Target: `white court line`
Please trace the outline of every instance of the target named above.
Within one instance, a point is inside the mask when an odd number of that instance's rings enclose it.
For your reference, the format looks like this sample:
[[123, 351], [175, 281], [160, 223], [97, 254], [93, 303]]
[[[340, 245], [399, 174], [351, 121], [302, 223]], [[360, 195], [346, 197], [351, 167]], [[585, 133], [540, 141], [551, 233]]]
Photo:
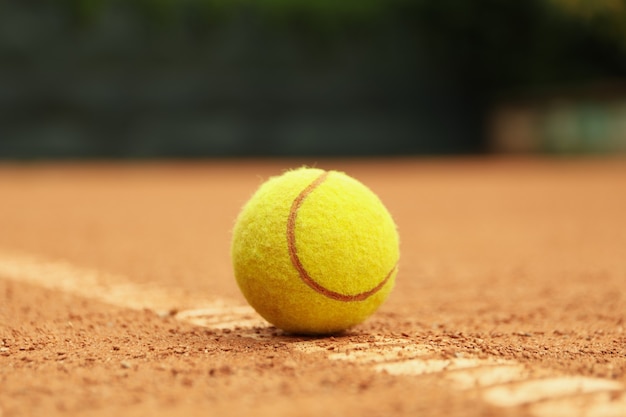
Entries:
[[175, 317], [179, 320], [188, 322], [199, 326], [208, 327], [215, 329], [229, 329], [234, 330], [238, 328], [268, 327], [268, 323], [261, 318], [250, 306], [236, 306], [224, 304], [215, 304], [214, 306], [207, 308], [189, 310], [185, 310], [177, 313]]
[[445, 375], [457, 389], [465, 390], [483, 388], [495, 385], [499, 385], [540, 377], [544, 372], [533, 371], [521, 364], [513, 362], [509, 364], [489, 365], [470, 369], [464, 368], [459, 372], [449, 372]]
[[541, 401], [548, 399], [596, 392], [619, 391], [624, 388], [619, 382], [605, 379], [584, 377], [580, 376], [557, 377], [519, 382], [504, 386], [499, 386], [490, 388], [484, 392], [483, 397], [492, 404], [504, 407], [513, 407]]
[[417, 376], [427, 374], [469, 369], [480, 367], [498, 365], [508, 365], [515, 364], [515, 362], [492, 359], [460, 358], [455, 358], [451, 359], [411, 359], [397, 362], [381, 364], [374, 367], [374, 370], [381, 372], [386, 372], [393, 375], [412, 375]]
[[[492, 405], [505, 408], [525, 406], [535, 417], [626, 417], [626, 395], [622, 384], [614, 380], [577, 376], [559, 375], [546, 369], [531, 369], [517, 362], [494, 359], [462, 358], [441, 359], [434, 357], [443, 352], [435, 345], [415, 344], [406, 339], [387, 337], [371, 337], [368, 341], [336, 345], [329, 339], [317, 339], [291, 343], [292, 349], [309, 354], [321, 354], [331, 361], [344, 361], [367, 367], [373, 371], [408, 377], [416, 377], [427, 374], [438, 374], [454, 388], [460, 390], [476, 390], [480, 398]], [[115, 306], [134, 309], [148, 309], [160, 314], [172, 312], [178, 320], [213, 329], [244, 329], [263, 328], [269, 326], [251, 308], [223, 300], [208, 301], [192, 297], [180, 289], [164, 288], [135, 284], [123, 276], [75, 266], [68, 262], [48, 260], [30, 255], [5, 251], [0, 253], [0, 278], [12, 280], [104, 302]], [[268, 339], [265, 335], [243, 332], [244, 337]]]
[[0, 277], [49, 289], [56, 290], [69, 294], [99, 301], [115, 306], [140, 310], [147, 309], [163, 314], [183, 308], [193, 308], [201, 306], [220, 307], [226, 307], [226, 303], [222, 301], [207, 302], [201, 299], [194, 297], [178, 288], [164, 288], [133, 283], [127, 277], [87, 268], [75, 266], [69, 262], [61, 260], [48, 260], [31, 255], [14, 252], [0, 251]]
[[[530, 368], [518, 362], [493, 358], [488, 359], [468, 358], [432, 359], [431, 356], [438, 351], [437, 347], [409, 343], [406, 339], [386, 338], [370, 342], [370, 348], [365, 350], [362, 343], [350, 343], [341, 347], [341, 352], [329, 351], [325, 341], [316, 346], [314, 342], [298, 342], [294, 347], [300, 351], [310, 353], [327, 352], [327, 358], [331, 360], [345, 360], [362, 365], [369, 365], [373, 371], [402, 376], [440, 375], [452, 388], [460, 390], [475, 390], [482, 400], [496, 407], [507, 408], [528, 406], [531, 414], [538, 417], [626, 417], [626, 395], [623, 385], [617, 381], [599, 378], [565, 375], [558, 375], [547, 369]], [[398, 352], [404, 350], [402, 358], [398, 360]], [[395, 353], [395, 358], [386, 351], [390, 349]]]
[[626, 394], [623, 392], [613, 392], [601, 392], [583, 396], [570, 397], [548, 401], [544, 401], [529, 405], [529, 411], [536, 416], [563, 417], [622, 417], [626, 416]]

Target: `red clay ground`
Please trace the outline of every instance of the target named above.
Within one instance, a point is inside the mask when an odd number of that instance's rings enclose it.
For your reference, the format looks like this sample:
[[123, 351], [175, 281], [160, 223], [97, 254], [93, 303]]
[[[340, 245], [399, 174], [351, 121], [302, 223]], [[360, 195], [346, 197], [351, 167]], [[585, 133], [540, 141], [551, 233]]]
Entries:
[[[201, 163], [0, 164], [0, 415], [174, 415], [341, 416], [345, 415], [380, 416], [626, 416], [626, 159], [590, 159], [362, 160], [286, 161], [208, 161]], [[396, 287], [387, 303], [371, 319], [340, 336], [323, 338], [306, 338], [286, 335], [259, 320], [246, 306], [232, 275], [229, 256], [230, 230], [238, 210], [263, 179], [304, 163], [346, 171], [377, 192], [398, 223], [401, 239], [401, 262]]]

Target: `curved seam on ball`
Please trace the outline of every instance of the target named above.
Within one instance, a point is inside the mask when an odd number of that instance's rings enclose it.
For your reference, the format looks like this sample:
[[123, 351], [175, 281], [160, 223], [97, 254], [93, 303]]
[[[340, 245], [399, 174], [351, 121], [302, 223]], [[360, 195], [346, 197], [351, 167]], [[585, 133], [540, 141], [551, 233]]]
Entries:
[[299, 209], [308, 195], [325, 181], [330, 173], [326, 171], [317, 178], [302, 191], [293, 201], [289, 214], [287, 224], [287, 240], [289, 253], [292, 264], [297, 271], [302, 281], [313, 290], [329, 298], [339, 301], [347, 302], [354, 301], [362, 301], [370, 297], [384, 287], [393, 274], [397, 267], [397, 263], [393, 267], [382, 281], [372, 289], [355, 295], [348, 295], [330, 290], [321, 285], [311, 277], [302, 264], [297, 252], [295, 232], [297, 215]]

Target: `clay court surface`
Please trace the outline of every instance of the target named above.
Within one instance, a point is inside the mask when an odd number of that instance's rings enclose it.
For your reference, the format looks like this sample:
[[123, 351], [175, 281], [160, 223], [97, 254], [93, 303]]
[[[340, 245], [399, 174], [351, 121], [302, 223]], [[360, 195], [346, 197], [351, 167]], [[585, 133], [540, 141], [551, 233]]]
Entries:
[[[447, 159], [226, 161], [143, 163], [0, 164], [0, 416], [110, 415], [253, 416], [496, 416], [575, 417], [626, 416], [626, 159], [601, 157], [589, 159]], [[240, 207], [264, 179], [303, 164], [344, 171], [370, 186], [382, 199], [398, 223], [401, 239], [400, 268], [394, 292], [380, 310], [363, 324], [333, 337], [311, 338], [284, 334], [259, 318], [240, 295], [231, 270], [229, 254], [230, 231]]]

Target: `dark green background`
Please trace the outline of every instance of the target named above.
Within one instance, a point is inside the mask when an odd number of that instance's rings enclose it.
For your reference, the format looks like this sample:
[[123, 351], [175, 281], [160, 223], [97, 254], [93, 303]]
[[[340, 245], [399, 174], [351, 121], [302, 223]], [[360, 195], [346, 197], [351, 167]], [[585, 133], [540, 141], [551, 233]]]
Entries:
[[152, 0], [0, 1], [0, 159], [67, 158], [127, 158], [265, 155], [355, 155], [458, 154], [486, 152], [485, 121], [489, 111], [503, 97], [572, 87], [605, 80], [621, 80], [626, 73], [625, 15], [601, 10], [593, 15], [574, 14], [547, 0], [512, 1], [496, 0], [308, 0], [228, 1], [206, 0]]

